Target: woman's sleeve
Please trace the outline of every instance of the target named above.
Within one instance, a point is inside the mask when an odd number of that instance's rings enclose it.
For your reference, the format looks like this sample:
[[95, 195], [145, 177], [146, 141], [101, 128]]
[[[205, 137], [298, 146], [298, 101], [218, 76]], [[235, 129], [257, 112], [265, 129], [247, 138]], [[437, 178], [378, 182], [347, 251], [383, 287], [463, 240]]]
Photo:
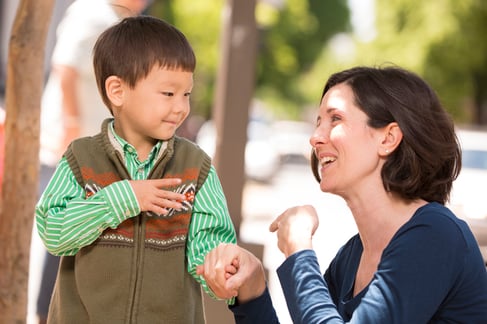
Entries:
[[235, 321], [236, 324], [275, 324], [279, 323], [275, 310], [273, 306], [271, 298], [267, 286], [263, 294], [257, 298], [247, 302], [244, 304], [238, 304], [238, 299], [236, 304], [228, 307], [233, 312]]
[[320, 271], [320, 267], [314, 250], [303, 250], [292, 255], [287, 258], [277, 271], [286, 300], [289, 312], [294, 323], [304, 323], [308, 324], [317, 323], [344, 323], [341, 318], [331, 297], [324, 279]]

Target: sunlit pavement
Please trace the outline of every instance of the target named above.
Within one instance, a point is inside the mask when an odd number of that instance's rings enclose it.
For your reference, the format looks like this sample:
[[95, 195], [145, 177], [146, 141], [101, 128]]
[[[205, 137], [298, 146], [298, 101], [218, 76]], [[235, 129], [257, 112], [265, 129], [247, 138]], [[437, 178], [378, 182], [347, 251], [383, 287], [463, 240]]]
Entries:
[[31, 244], [30, 258], [29, 277], [28, 305], [27, 324], [37, 324], [37, 318], [35, 312], [35, 307], [37, 295], [39, 290], [40, 280], [42, 269], [45, 252], [42, 241], [40, 239], [35, 228], [35, 223], [34, 226]]
[[344, 201], [339, 197], [321, 192], [318, 184], [314, 179], [307, 164], [288, 164], [283, 167], [270, 185], [266, 185], [250, 182], [246, 186], [244, 191], [243, 212], [243, 221], [241, 227], [241, 240], [251, 243], [256, 243], [264, 245], [264, 265], [268, 271], [269, 287], [275, 308], [282, 324], [291, 323], [289, 315], [279, 282], [275, 271], [285, 259], [277, 247], [276, 235], [268, 231], [269, 226], [273, 219], [289, 207], [296, 205], [312, 204], [316, 208], [320, 216], [320, 225], [314, 236], [313, 244], [318, 256], [322, 271], [326, 269], [329, 263], [338, 250], [356, 231], [356, 227], [350, 212]]
[[[264, 245], [264, 265], [267, 269], [269, 286], [273, 301], [282, 324], [292, 323], [290, 319], [280, 285], [275, 271], [285, 258], [278, 249], [275, 234], [268, 231], [269, 226], [273, 219], [287, 208], [296, 205], [310, 204], [316, 207], [320, 216], [320, 225], [314, 237], [314, 247], [317, 253], [323, 272], [337, 251], [356, 230], [355, 224], [349, 211], [342, 199], [322, 192], [313, 177], [308, 165], [304, 163], [298, 164], [285, 164], [270, 184], [265, 184], [249, 181], [244, 188], [243, 205], [243, 218], [240, 231], [242, 241]], [[38, 235], [34, 233], [32, 240], [29, 291], [29, 300], [27, 324], [36, 324], [35, 303], [39, 285], [44, 253], [43, 247]]]

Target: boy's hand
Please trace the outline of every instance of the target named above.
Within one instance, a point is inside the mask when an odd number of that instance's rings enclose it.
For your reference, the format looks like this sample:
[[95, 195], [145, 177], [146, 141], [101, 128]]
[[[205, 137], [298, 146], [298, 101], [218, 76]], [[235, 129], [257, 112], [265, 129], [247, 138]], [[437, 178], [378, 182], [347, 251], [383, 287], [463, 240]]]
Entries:
[[171, 208], [179, 210], [183, 207], [182, 202], [186, 200], [186, 195], [167, 190], [168, 187], [173, 187], [181, 183], [181, 179], [175, 178], [170, 179], [140, 180], [133, 180], [129, 181], [141, 209], [141, 211], [152, 212], [162, 215], [166, 215], [169, 211], [167, 209]]
[[264, 291], [266, 286], [264, 269], [259, 259], [250, 252], [234, 244], [221, 243], [207, 254], [204, 261], [204, 264], [197, 267], [197, 274], [203, 276], [209, 286], [218, 298], [227, 299], [237, 296], [239, 302], [243, 303], [253, 299], [261, 295]]

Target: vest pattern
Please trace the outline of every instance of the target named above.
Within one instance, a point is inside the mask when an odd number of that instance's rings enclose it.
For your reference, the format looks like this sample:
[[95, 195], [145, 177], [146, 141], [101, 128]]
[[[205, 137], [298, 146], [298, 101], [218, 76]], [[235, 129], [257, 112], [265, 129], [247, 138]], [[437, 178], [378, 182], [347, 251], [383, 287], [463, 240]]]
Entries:
[[[183, 207], [181, 211], [177, 211], [171, 208], [166, 215], [161, 215], [151, 212], [145, 212], [140, 217], [145, 217], [145, 243], [147, 247], [158, 248], [164, 249], [184, 244], [186, 239], [192, 210], [198, 176], [198, 169], [188, 169], [185, 175], [173, 175], [184, 179], [189, 182], [172, 189], [172, 191], [185, 194], [188, 199], [183, 202]], [[134, 242], [134, 219], [128, 219], [122, 223], [115, 229], [107, 228], [100, 237], [94, 244], [109, 244], [132, 245]], [[86, 197], [90, 197], [105, 186], [120, 180], [115, 174], [105, 173], [98, 178], [95, 170], [88, 167], [81, 167], [81, 175], [85, 183], [84, 188]]]

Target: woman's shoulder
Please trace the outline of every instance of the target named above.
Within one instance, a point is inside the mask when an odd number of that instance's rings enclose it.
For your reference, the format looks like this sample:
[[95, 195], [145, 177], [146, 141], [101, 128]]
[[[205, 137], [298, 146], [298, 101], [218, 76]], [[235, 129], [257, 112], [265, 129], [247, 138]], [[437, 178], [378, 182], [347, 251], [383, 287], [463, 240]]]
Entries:
[[430, 202], [419, 208], [415, 213], [409, 222], [405, 224], [407, 227], [428, 226], [433, 230], [439, 232], [444, 232], [444, 234], [452, 234], [457, 233], [463, 235], [467, 234], [467, 235], [471, 234], [465, 221], [457, 217], [450, 209], [443, 205], [436, 202]]
[[433, 244], [444, 247], [445, 251], [449, 249], [452, 254], [454, 250], [461, 254], [478, 250], [478, 246], [473, 234], [465, 221], [457, 217], [450, 209], [443, 205], [435, 202], [431, 202], [419, 208], [408, 222], [402, 226], [396, 234], [393, 240], [397, 242], [408, 242], [409, 245], [415, 243], [421, 245], [429, 245]]

